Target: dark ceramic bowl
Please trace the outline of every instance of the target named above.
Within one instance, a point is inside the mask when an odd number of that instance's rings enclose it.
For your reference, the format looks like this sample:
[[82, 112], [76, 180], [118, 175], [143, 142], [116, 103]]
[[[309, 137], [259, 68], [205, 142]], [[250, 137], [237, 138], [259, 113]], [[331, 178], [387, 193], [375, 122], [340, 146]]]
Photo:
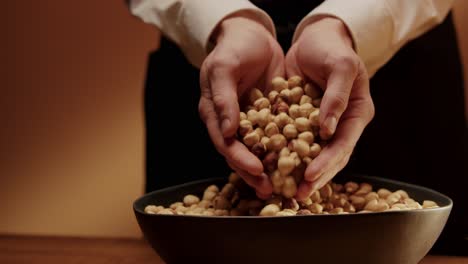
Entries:
[[395, 211], [375, 213], [335, 215], [317, 215], [282, 217], [233, 217], [229, 216], [221, 217], [170, 215], [150, 215], [144, 213], [144, 206], [154, 204], [167, 206], [176, 201], [181, 201], [186, 194], [202, 194], [204, 189], [211, 184], [223, 185], [227, 179], [210, 179], [185, 184], [148, 193], [135, 201], [133, 208], [140, 227], [146, 239], [166, 263], [216, 263], [220, 264], [237, 263], [252, 263], [259, 264], [290, 263], [294, 264], [309, 263], [386, 263], [393, 264], [418, 263], [427, 253], [440, 235], [452, 208], [452, 200], [446, 196], [430, 189], [396, 181], [372, 177], [353, 175], [344, 179], [360, 182], [368, 182], [376, 188], [386, 188], [394, 191], [400, 189], [406, 190], [412, 198], [420, 202], [424, 200], [433, 200], [439, 204], [439, 208], [404, 211]]

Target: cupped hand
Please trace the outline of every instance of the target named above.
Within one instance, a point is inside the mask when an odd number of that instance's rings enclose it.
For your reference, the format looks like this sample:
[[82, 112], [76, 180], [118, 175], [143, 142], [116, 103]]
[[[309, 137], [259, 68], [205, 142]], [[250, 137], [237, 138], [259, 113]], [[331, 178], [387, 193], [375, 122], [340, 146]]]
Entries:
[[211, 139], [219, 153], [223, 155], [230, 166], [234, 170], [251, 186], [255, 188], [259, 197], [268, 197], [272, 191], [271, 184], [267, 176], [263, 172], [262, 162], [244, 145], [236, 139], [236, 133], [239, 125], [240, 113], [239, 99], [251, 89], [256, 87], [269, 89], [271, 79], [276, 76], [284, 76], [284, 55], [282, 49], [269, 31], [261, 24], [253, 20], [243, 17], [230, 17], [222, 21], [219, 25], [213, 36], [215, 44], [214, 48], [203, 62], [200, 73], [201, 98], [199, 104], [199, 111], [201, 118], [206, 125]]
[[288, 52], [285, 61], [287, 76], [298, 75], [320, 87], [324, 92], [320, 107], [319, 121], [320, 125], [320, 138], [329, 141], [318, 156], [307, 167], [303, 180], [300, 184], [296, 195], [297, 199], [302, 200], [306, 198], [314, 191], [320, 188], [333, 178], [348, 162], [351, 154], [358, 140], [364, 129], [374, 116], [374, 108], [369, 89], [369, 78], [363, 63], [354, 50], [351, 37], [345, 25], [337, 18], [325, 17], [306, 26]]

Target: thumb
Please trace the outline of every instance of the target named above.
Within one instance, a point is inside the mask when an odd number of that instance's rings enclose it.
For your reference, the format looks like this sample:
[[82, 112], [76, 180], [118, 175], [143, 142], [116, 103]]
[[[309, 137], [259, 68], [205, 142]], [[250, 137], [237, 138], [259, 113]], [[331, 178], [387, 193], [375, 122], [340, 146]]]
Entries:
[[232, 72], [226, 69], [216, 69], [214, 74], [211, 75], [209, 80], [212, 94], [212, 98], [218, 118], [219, 126], [224, 137], [226, 138], [234, 136], [237, 130], [240, 118], [237, 91], [237, 82]]
[[358, 63], [354, 63], [351, 59], [347, 60], [341, 60], [333, 65], [333, 67], [328, 79], [320, 107], [320, 114], [319, 118], [320, 126], [320, 137], [326, 140], [330, 138], [335, 132], [339, 119], [347, 107], [349, 98], [354, 81], [357, 75], [357, 71]]

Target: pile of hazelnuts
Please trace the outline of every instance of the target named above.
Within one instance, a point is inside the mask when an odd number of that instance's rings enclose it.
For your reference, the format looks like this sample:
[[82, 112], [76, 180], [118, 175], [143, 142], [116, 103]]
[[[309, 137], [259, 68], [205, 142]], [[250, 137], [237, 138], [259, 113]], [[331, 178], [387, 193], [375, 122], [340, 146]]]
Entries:
[[240, 122], [238, 130], [238, 135], [242, 141], [257, 157], [261, 159], [264, 166], [265, 173], [270, 177], [275, 194], [290, 198], [295, 196], [298, 184], [302, 179], [307, 166], [320, 152], [327, 142], [320, 139], [319, 130], [319, 118], [322, 90], [316, 86], [309, 83], [304, 83], [301, 77], [294, 76], [286, 80], [281, 77], [275, 77], [272, 81], [272, 89], [266, 96], [258, 89], [252, 89], [248, 97], [249, 103], [240, 114]]
[[311, 196], [303, 201], [299, 201], [279, 195], [273, 195], [269, 200], [261, 200], [257, 198], [254, 191], [235, 173], [231, 173], [229, 180], [221, 189], [216, 185], [209, 185], [201, 196], [190, 194], [186, 195], [182, 201], [172, 203], [168, 207], [152, 205], [145, 206], [146, 214], [171, 215], [208, 216], [285, 216], [327, 214], [340, 214], [361, 213], [408, 210], [439, 207], [435, 202], [426, 200], [421, 204], [410, 197], [406, 191], [402, 190], [391, 191], [383, 188], [376, 190], [368, 183], [358, 183], [350, 181], [343, 184], [330, 182], [317, 191], [313, 192]]
[[250, 187], [235, 173], [231, 173], [228, 183], [219, 188], [216, 184], [208, 186], [201, 197], [191, 194], [184, 196], [183, 201], [172, 203], [168, 207], [152, 205], [146, 206], [145, 212], [149, 214], [217, 216], [285, 216], [323, 214], [341, 214], [407, 210], [439, 207], [434, 201], [426, 200], [421, 204], [410, 197], [406, 191], [402, 190], [391, 191], [383, 188], [376, 190], [368, 183], [358, 183], [350, 181], [343, 184], [330, 182], [302, 201], [298, 201], [294, 198], [297, 188], [303, 177], [306, 168], [319, 154], [327, 142], [319, 136], [319, 111], [322, 95], [321, 89], [302, 80], [299, 76], [294, 76], [286, 80], [280, 76], [272, 79], [272, 89], [266, 96], [258, 89], [252, 89], [248, 95], [248, 105], [241, 111], [238, 138], [263, 162], [265, 173], [269, 176], [273, 186], [273, 196], [267, 200], [258, 199], [254, 190]]

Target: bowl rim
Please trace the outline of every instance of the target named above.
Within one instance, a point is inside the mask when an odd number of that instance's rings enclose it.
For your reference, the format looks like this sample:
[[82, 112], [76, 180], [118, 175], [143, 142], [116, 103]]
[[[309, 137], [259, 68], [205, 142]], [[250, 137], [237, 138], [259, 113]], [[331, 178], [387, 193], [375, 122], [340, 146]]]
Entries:
[[[391, 184], [403, 185], [418, 189], [441, 197], [447, 200], [449, 204], [434, 208], [426, 208], [414, 210], [398, 210], [394, 211], [372, 212], [345, 214], [324, 214], [302, 215], [296, 215], [292, 218], [311, 217], [355, 217], [365, 215], [405, 214], [411, 214], [432, 211], [452, 210], [453, 202], [451, 198], [446, 195], [427, 187], [421, 186], [416, 184], [408, 183], [396, 180], [380, 177], [366, 175], [351, 173], [347, 173], [345, 177], [350, 177], [354, 179], [372, 180]], [[293, 217], [291, 216], [215, 216], [193, 215], [169, 215], [147, 214], [136, 205], [143, 199], [158, 193], [171, 191], [191, 185], [195, 185], [220, 181], [222, 180], [227, 181], [227, 177], [212, 177], [188, 182], [156, 190], [142, 195], [133, 202], [133, 208], [134, 212], [151, 217], [174, 217], [193, 218], [216, 219], [224, 218], [225, 219], [282, 219], [286, 217]]]

